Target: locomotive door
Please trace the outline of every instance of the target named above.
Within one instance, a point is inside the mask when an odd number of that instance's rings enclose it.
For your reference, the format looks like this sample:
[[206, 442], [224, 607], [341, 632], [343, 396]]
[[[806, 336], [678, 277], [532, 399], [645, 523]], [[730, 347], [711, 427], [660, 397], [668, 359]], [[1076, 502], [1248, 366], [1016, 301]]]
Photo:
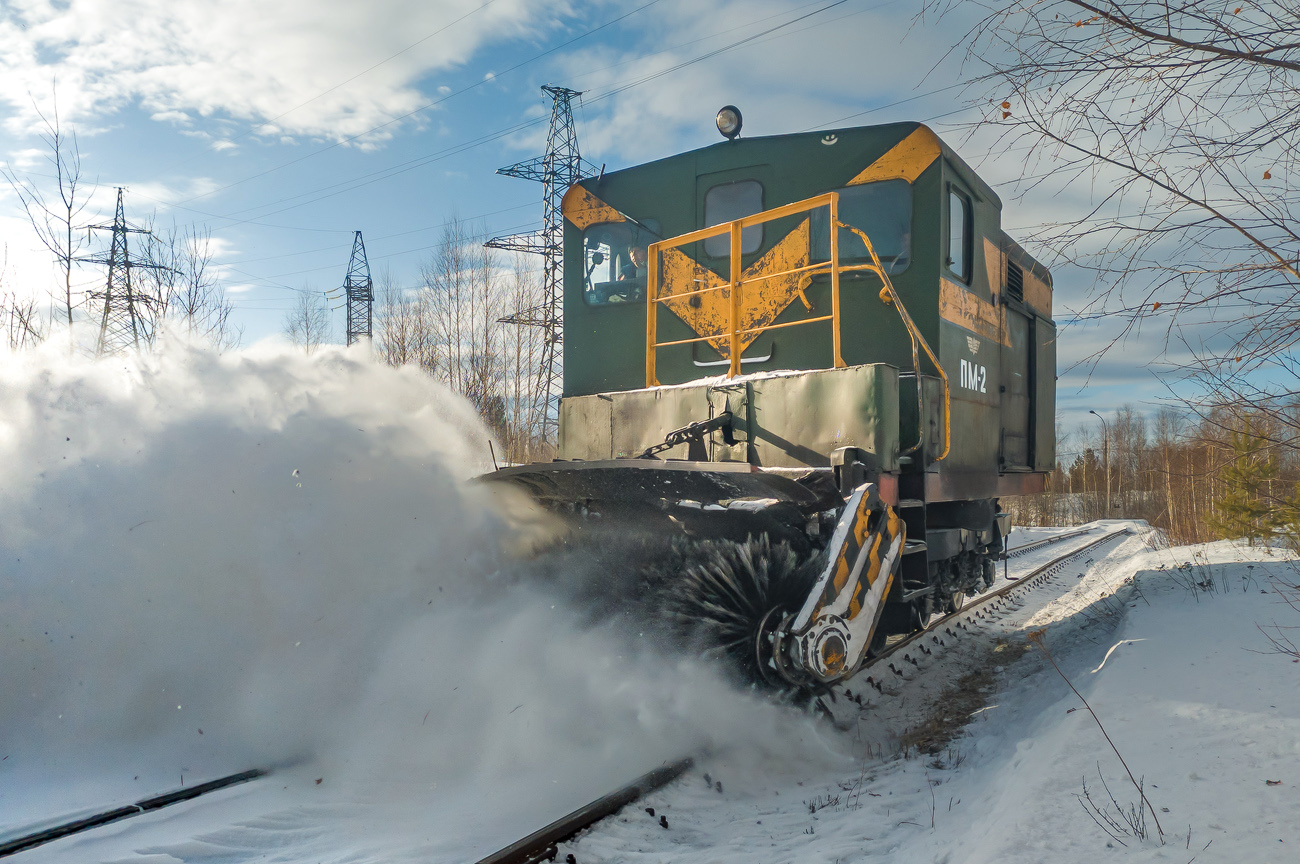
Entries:
[[1031, 470], [1033, 463], [1033, 424], [1034, 364], [1035, 346], [1033, 321], [1025, 314], [1008, 305], [1005, 309], [1006, 342], [1001, 349], [1001, 422], [1002, 428], [1000, 461], [1003, 470]]

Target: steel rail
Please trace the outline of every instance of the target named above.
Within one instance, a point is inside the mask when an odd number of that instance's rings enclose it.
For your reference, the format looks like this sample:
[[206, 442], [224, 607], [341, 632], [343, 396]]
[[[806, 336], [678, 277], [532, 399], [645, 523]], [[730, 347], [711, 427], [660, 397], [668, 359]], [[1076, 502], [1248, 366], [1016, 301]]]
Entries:
[[577, 810], [507, 847], [480, 860], [477, 864], [535, 864], [542, 861], [555, 859], [558, 845], [645, 795], [658, 789], [680, 776], [694, 764], [692, 758], [686, 758], [653, 770], [635, 780], [631, 783]]
[[[973, 598], [961, 608], [932, 622], [923, 629], [890, 646], [861, 666], [850, 678], [855, 678], [877, 666], [898, 652], [937, 630], [950, 621], [973, 612], [990, 601], [1007, 595], [1016, 590], [1029, 586], [1048, 572], [1102, 544], [1121, 536], [1132, 534], [1132, 530], [1126, 527], [1107, 534], [1074, 550], [1067, 552], [997, 589]], [[845, 683], [850, 679], [846, 678], [841, 683]]]
[[1009, 550], [1006, 557], [1016, 557], [1071, 538], [1091, 533], [1092, 527], [1083, 529], [1030, 542]]
[[74, 834], [201, 796], [210, 792], [255, 779], [269, 773], [261, 769], [252, 769], [193, 786], [179, 789], [80, 819], [28, 834], [0, 844], [0, 857], [4, 857]]

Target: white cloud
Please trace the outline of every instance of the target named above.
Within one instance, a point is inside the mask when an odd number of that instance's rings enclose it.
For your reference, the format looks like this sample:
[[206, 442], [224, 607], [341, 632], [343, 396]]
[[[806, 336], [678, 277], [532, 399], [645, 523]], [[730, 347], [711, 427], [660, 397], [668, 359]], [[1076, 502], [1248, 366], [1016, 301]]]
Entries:
[[134, 209], [144, 210], [154, 206], [160, 210], [168, 210], [173, 202], [186, 200], [208, 194], [220, 186], [219, 181], [206, 177], [192, 177], [171, 183], [154, 180], [126, 184], [128, 199], [136, 199]]
[[40, 245], [35, 234], [25, 219], [0, 215], [0, 263], [0, 294], [17, 294], [20, 298], [43, 297], [45, 288], [52, 282], [53, 259], [46, 249]]
[[160, 111], [151, 115], [151, 119], [160, 122], [172, 122], [180, 125], [187, 126], [192, 123], [192, 118], [186, 113], [182, 111]]
[[11, 153], [8, 160], [9, 165], [18, 171], [26, 171], [38, 166], [47, 155], [49, 151], [39, 148], [27, 148]]
[[[496, 0], [485, 7], [481, 0], [380, 0], [364, 4], [339, 0], [111, 0], [25, 0], [0, 7], [0, 101], [11, 109], [6, 124], [11, 132], [28, 132], [38, 123], [33, 102], [48, 107], [54, 80], [63, 119], [79, 122], [81, 128], [126, 106], [138, 105], [160, 121], [186, 125], [200, 118], [230, 118], [254, 123], [274, 121], [275, 133], [306, 134], [339, 141], [421, 107], [428, 100], [417, 87], [428, 75], [467, 63], [485, 43], [534, 34], [569, 7], [565, 0]], [[469, 17], [412, 48], [412, 44], [470, 12]], [[392, 130], [374, 133], [373, 140], [386, 140]]]

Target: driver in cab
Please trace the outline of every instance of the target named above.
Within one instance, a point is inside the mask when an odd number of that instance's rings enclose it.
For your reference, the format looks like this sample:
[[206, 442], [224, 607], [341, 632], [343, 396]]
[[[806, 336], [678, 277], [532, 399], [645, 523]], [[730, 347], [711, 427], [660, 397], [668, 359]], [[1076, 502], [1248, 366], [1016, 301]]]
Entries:
[[644, 283], [647, 275], [647, 246], [632, 246], [629, 250], [629, 262], [621, 268], [620, 281], [639, 281]]

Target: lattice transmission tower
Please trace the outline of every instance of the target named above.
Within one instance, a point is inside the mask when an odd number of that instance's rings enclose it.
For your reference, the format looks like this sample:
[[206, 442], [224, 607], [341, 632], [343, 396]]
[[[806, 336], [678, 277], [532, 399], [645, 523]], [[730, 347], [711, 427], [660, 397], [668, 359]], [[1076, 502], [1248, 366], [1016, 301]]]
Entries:
[[372, 337], [373, 286], [361, 232], [357, 230], [355, 236], [348, 271], [343, 287], [346, 294], [347, 322], [346, 345], [349, 346], [364, 338], [368, 343]]
[[543, 186], [543, 225], [539, 231], [491, 239], [485, 247], [543, 255], [544, 260], [543, 279], [537, 302], [500, 319], [504, 323], [543, 328], [543, 342], [533, 409], [540, 439], [545, 443], [553, 441], [558, 419], [558, 399], [562, 390], [563, 290], [563, 220], [561, 205], [564, 194], [572, 184], [597, 173], [595, 166], [581, 158], [570, 102], [582, 92], [546, 84], [541, 89], [553, 99], [546, 149], [544, 155], [500, 169], [495, 173], [542, 182]]
[[115, 217], [111, 224], [89, 225], [88, 229], [112, 231], [109, 253], [76, 259], [83, 262], [105, 264], [109, 268], [104, 292], [91, 292], [89, 296], [103, 303], [95, 351], [98, 356], [120, 353], [128, 349], [139, 349], [142, 341], [148, 344], [152, 337], [154, 323], [165, 300], [140, 289], [133, 281], [132, 271], [142, 269], [170, 269], [163, 266], [131, 259], [128, 246], [128, 234], [151, 234], [149, 230], [131, 227], [124, 218], [124, 189], [118, 186]]

